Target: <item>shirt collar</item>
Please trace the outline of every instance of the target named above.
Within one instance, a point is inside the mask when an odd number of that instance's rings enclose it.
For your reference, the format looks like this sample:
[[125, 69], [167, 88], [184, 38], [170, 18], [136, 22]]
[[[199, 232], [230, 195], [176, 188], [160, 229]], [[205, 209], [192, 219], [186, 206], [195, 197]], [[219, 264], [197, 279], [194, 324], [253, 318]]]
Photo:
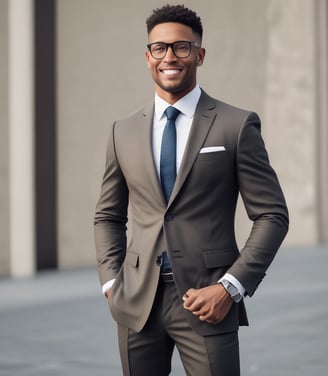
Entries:
[[[194, 89], [186, 95], [177, 101], [173, 106], [186, 116], [192, 118], [195, 112], [197, 104], [201, 95], [201, 89], [197, 84]], [[158, 121], [162, 118], [167, 107], [171, 105], [161, 98], [155, 92], [155, 115]]]

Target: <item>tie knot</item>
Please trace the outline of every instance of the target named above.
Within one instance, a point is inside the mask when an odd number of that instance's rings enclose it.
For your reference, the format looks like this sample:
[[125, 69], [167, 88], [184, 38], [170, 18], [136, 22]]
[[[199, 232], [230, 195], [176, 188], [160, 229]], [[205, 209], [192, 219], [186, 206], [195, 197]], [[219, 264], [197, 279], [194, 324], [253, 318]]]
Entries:
[[179, 110], [171, 106], [170, 106], [166, 108], [165, 113], [168, 121], [169, 120], [175, 121], [180, 112]]

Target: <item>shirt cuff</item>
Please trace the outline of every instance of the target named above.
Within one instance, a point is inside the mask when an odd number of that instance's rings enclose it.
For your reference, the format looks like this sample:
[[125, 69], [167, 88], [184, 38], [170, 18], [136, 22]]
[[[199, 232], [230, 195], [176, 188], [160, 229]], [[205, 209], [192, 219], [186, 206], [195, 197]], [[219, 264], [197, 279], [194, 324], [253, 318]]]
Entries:
[[219, 283], [224, 279], [228, 281], [234, 286], [237, 288], [241, 296], [244, 297], [245, 295], [246, 290], [245, 289], [239, 281], [232, 275], [228, 273], [227, 273], [217, 282]]
[[115, 279], [113, 279], [105, 283], [102, 287], [102, 291], [105, 296], [105, 294], [109, 289], [111, 289], [115, 281]]

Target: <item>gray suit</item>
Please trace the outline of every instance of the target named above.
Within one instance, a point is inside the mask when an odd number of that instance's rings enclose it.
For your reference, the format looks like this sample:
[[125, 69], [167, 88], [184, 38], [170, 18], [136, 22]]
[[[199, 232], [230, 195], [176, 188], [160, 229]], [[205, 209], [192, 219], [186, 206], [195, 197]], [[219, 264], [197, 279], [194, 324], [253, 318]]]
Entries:
[[[288, 228], [288, 213], [283, 195], [275, 173], [269, 163], [264, 144], [260, 134], [260, 120], [255, 113], [245, 111], [216, 100], [202, 92], [195, 114], [186, 149], [169, 203], [166, 205], [153, 159], [152, 140], [153, 102], [124, 120], [114, 123], [110, 136], [107, 153], [107, 161], [100, 198], [96, 208], [95, 225], [95, 234], [100, 280], [102, 284], [112, 279], [116, 279], [111, 291], [110, 306], [113, 317], [119, 323], [136, 331], [142, 330], [151, 311], [158, 284], [160, 270], [155, 260], [164, 250], [168, 251], [178, 291], [181, 297], [189, 288], [199, 288], [214, 284], [227, 271], [240, 281], [249, 296], [253, 295], [285, 236]], [[215, 325], [202, 322], [190, 313], [186, 311], [187, 318], [195, 331], [204, 336], [233, 331], [240, 325], [247, 325], [247, 318], [243, 302], [233, 305], [225, 320]], [[251, 233], [244, 247], [239, 251], [235, 240], [234, 227], [235, 210], [239, 191], [249, 217], [254, 222]], [[131, 207], [129, 223], [132, 227], [131, 243], [126, 244], [126, 228], [128, 203]], [[225, 150], [209, 153], [200, 153], [201, 147], [224, 146]]]

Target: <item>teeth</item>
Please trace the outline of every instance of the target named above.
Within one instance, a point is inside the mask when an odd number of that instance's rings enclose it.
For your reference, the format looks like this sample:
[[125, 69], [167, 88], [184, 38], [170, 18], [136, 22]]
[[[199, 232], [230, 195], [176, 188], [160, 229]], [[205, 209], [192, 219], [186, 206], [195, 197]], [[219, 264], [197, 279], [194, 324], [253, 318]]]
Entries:
[[163, 73], [167, 75], [173, 75], [179, 73], [179, 70], [163, 70]]

